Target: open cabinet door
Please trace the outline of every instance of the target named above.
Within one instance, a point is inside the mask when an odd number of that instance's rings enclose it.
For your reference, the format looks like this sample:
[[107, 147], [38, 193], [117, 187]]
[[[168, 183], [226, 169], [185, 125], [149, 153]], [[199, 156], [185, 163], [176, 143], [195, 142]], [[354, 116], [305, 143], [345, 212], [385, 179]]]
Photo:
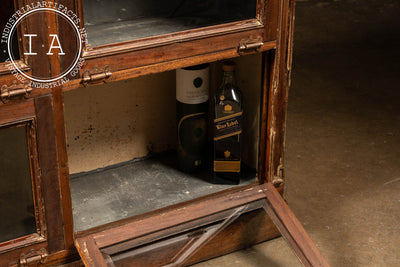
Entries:
[[264, 208], [271, 219], [277, 227], [282, 235], [286, 240], [304, 266], [329, 266], [329, 265], [320, 252], [306, 231], [281, 196], [271, 183], [266, 183], [264, 192], [266, 196], [264, 204]]
[[75, 244], [85, 265], [99, 267], [104, 266], [185, 266], [194, 262], [192, 258], [215, 237], [242, 214], [258, 209], [263, 208], [268, 214], [281, 233], [287, 240], [289, 244], [304, 266], [329, 266], [305, 230], [282, 198], [278, 191], [271, 183], [267, 183], [212, 199], [210, 199], [154, 216], [130, 222], [120, 226], [97, 232], [77, 238]]

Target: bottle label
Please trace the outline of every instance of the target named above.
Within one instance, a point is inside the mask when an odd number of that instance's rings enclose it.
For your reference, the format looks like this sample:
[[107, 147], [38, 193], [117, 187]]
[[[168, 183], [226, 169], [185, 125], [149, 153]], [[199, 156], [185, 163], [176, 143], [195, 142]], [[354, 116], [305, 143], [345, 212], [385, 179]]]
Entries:
[[242, 112], [240, 112], [231, 115], [222, 117], [214, 120], [214, 141], [226, 138], [232, 136], [236, 135], [241, 134], [242, 130]]
[[203, 69], [197, 70], [176, 69], [176, 98], [179, 102], [187, 104], [199, 104], [208, 101], [209, 95], [209, 67]]
[[240, 172], [241, 161], [239, 160], [238, 162], [237, 160], [233, 161], [234, 160], [230, 161], [215, 160], [214, 163], [214, 172]]
[[178, 168], [184, 171], [193, 171], [200, 167], [204, 164], [205, 160], [206, 149], [207, 139], [207, 112], [200, 112], [198, 113], [190, 114], [183, 117], [179, 120], [178, 127], [178, 142], [177, 146], [178, 152]]

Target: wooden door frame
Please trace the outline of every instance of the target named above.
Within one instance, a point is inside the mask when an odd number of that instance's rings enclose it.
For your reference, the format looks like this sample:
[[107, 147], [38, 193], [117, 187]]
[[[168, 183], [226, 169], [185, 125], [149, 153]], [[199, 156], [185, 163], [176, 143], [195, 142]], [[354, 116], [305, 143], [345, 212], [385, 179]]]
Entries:
[[[304, 266], [330, 266], [326, 261], [301, 224], [287, 205], [273, 184], [267, 183], [246, 189], [246, 190], [223, 195], [217, 198], [197, 202], [192, 205], [166, 213], [136, 221], [102, 231], [79, 237], [74, 241], [85, 266], [104, 267], [108, 266], [103, 254], [109, 253], [110, 249], [115, 253], [143, 244], [143, 238], [147, 236], [149, 243], [181, 232], [185, 232], [196, 227], [222, 221], [239, 211], [244, 213], [262, 207], [267, 213], [278, 228]], [[189, 259], [179, 263], [165, 259], [165, 266], [184, 266]], [[157, 249], [157, 243], [152, 248]]]

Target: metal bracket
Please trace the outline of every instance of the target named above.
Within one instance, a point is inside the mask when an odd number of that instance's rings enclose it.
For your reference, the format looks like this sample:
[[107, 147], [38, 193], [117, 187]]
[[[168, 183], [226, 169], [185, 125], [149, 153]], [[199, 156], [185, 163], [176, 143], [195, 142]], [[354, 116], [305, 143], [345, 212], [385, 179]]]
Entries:
[[103, 69], [101, 69], [97, 66], [96, 65], [91, 73], [89, 70], [85, 70], [82, 76], [82, 82], [84, 86], [85, 86], [90, 83], [102, 82], [106, 82], [106, 81], [112, 74], [113, 73], [109, 70], [109, 66], [107, 65], [105, 65]]
[[250, 36], [249, 39], [246, 40], [242, 39], [239, 44], [238, 53], [242, 55], [243, 54], [249, 53], [252, 52], [258, 52], [263, 44], [263, 39], [261, 36], [257, 36], [255, 39], [253, 36]]
[[37, 251], [32, 249], [29, 253], [25, 254], [22, 254], [20, 257], [19, 266], [21, 266], [21, 267], [39, 263], [41, 264], [45, 264], [48, 254], [45, 248], [41, 248], [41, 249]]
[[29, 86], [29, 83], [19, 84], [18, 84], [17, 80], [14, 80], [11, 86], [3, 85], [1, 88], [1, 92], [0, 97], [2, 102], [5, 103], [9, 101], [10, 99], [15, 97], [22, 96], [26, 98], [29, 97], [29, 96], [32, 91], [32, 87]]

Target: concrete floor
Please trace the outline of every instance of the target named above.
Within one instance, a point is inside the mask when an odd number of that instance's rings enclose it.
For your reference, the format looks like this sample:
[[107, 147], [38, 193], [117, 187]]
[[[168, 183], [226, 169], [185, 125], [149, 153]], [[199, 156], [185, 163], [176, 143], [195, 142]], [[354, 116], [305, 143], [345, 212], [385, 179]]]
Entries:
[[[285, 163], [286, 185], [285, 196], [290, 206], [328, 261], [333, 266], [400, 266], [400, 90], [398, 81], [400, 72], [399, 62], [400, 58], [400, 2], [395, 0], [335, 0], [317, 1], [297, 0], [293, 80], [289, 99]], [[217, 266], [296, 266], [296, 260], [281, 238], [196, 265], [196, 267]]]

